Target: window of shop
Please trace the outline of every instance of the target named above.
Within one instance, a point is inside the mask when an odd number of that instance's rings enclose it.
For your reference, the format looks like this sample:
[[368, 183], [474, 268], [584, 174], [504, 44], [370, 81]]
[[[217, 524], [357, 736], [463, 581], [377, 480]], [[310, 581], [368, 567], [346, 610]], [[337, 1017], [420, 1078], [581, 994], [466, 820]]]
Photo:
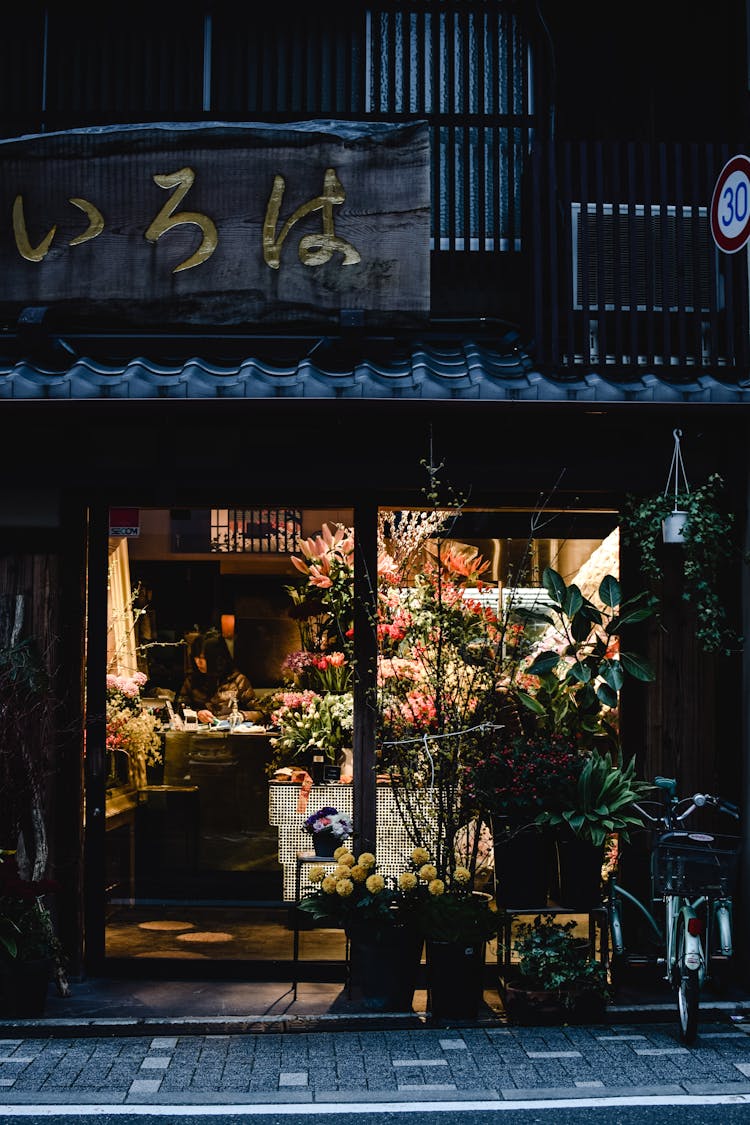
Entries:
[[[106, 958], [186, 959], [204, 962], [291, 960], [290, 903], [295, 895], [295, 852], [311, 844], [300, 826], [317, 801], [352, 814], [353, 734], [353, 512], [285, 509], [283, 524], [294, 532], [294, 547], [279, 541], [277, 551], [251, 549], [259, 525], [269, 526], [269, 510], [216, 508], [201, 510], [141, 509], [137, 536], [110, 539], [107, 688]], [[378, 857], [383, 871], [397, 870], [409, 845], [409, 833], [392, 798], [385, 743], [399, 738], [396, 727], [384, 723], [383, 669], [397, 658], [405, 668], [415, 655], [402, 645], [401, 624], [441, 558], [450, 562], [442, 580], [485, 619], [525, 621], [525, 629], [544, 634], [544, 569], [551, 566], [590, 597], [605, 574], [618, 574], [619, 547], [613, 514], [551, 518], [543, 537], [521, 533], [530, 516], [498, 512], [462, 514], [439, 526], [421, 511], [380, 512], [378, 570], [372, 589], [378, 593], [379, 710], [376, 752], [384, 766], [377, 785]], [[205, 636], [252, 688], [251, 699], [234, 687], [242, 720], [235, 729], [228, 707], [231, 690], [219, 706], [206, 687], [190, 698], [186, 682], [196, 669], [195, 638]], [[326, 933], [308, 938], [320, 963], [342, 960], [344, 938]], [[220, 521], [233, 533], [213, 550], [214, 532]], [[306, 774], [314, 780], [311, 794], [304, 791]]]

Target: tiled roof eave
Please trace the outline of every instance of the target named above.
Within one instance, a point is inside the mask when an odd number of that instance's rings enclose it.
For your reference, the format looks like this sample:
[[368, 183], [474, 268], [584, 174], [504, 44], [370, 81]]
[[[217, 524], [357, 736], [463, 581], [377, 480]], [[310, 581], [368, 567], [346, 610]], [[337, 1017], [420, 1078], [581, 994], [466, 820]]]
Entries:
[[172, 366], [139, 356], [115, 365], [77, 356], [62, 371], [28, 359], [0, 361], [0, 400], [181, 399], [355, 399], [447, 401], [455, 400], [540, 402], [705, 404], [750, 405], [750, 382], [723, 381], [706, 371], [688, 382], [666, 378], [662, 372], [639, 372], [636, 378], [623, 378], [592, 371], [554, 376], [536, 371], [532, 359], [522, 351], [494, 349], [471, 340], [452, 346], [415, 346], [410, 354], [385, 362], [363, 355], [345, 370], [328, 369], [317, 355], [292, 364], [272, 364], [251, 356], [228, 366], [196, 355]]

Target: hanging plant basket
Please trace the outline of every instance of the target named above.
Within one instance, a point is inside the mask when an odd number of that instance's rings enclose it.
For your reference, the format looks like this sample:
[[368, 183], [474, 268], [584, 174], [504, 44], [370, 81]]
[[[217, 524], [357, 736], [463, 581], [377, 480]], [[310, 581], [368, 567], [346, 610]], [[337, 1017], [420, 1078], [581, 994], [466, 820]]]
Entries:
[[680, 447], [682, 432], [676, 428], [673, 432], [674, 448], [672, 460], [664, 492], [664, 497], [673, 496], [673, 509], [662, 519], [662, 534], [664, 543], [685, 545], [685, 533], [689, 518], [689, 512], [682, 497], [689, 497], [690, 490], [686, 475]]
[[688, 484], [680, 447], [682, 432], [675, 428], [672, 462], [663, 492], [644, 497], [628, 496], [621, 518], [621, 530], [623, 542], [639, 551], [641, 573], [647, 578], [661, 581], [663, 577], [663, 560], [667, 552], [679, 547], [683, 583], [682, 598], [693, 606], [696, 617], [695, 637], [705, 653], [740, 651], [741, 641], [739, 633], [729, 627], [722, 596], [722, 560], [741, 556], [735, 540], [735, 516], [720, 504], [720, 494], [724, 486], [724, 480], [716, 473], [709, 476], [705, 484], [692, 490]]

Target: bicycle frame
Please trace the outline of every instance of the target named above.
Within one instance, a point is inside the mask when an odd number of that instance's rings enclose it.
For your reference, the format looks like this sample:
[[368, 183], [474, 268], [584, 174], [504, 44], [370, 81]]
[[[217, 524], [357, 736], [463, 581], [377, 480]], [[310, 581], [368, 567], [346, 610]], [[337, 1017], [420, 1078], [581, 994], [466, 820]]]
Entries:
[[[732, 922], [732, 897], [723, 892], [723, 880], [715, 877], [706, 881], [706, 893], [689, 897], [690, 886], [705, 875], [695, 843], [686, 847], [684, 840], [713, 842], [715, 837], [693, 836], [682, 829], [681, 824], [697, 808], [709, 803], [737, 817], [736, 808], [708, 795], [696, 794], [688, 810], [678, 816], [674, 781], [657, 777], [656, 784], [668, 792], [668, 807], [660, 817], [653, 817], [638, 805], [639, 811], [662, 833], [651, 851], [651, 903], [660, 902], [664, 908], [663, 921], [659, 921], [652, 910], [634, 894], [618, 883], [613, 874], [610, 879], [608, 900], [609, 930], [612, 946], [612, 981], [621, 970], [625, 948], [622, 929], [622, 905], [626, 901], [636, 908], [648, 924], [662, 952], [656, 962], [664, 964], [664, 979], [676, 989], [683, 1042], [692, 1042], [696, 1034], [700, 991], [714, 968], [719, 976], [719, 965], [728, 963], [733, 955]], [[731, 852], [720, 846], [711, 859], [711, 864], [729, 864]]]
[[[733, 957], [732, 918], [732, 900], [727, 898], [709, 900], [704, 895], [692, 901], [672, 894], [664, 899], [665, 919], [663, 926], [643, 902], [613, 879], [610, 882], [610, 894], [613, 900], [610, 916], [610, 931], [613, 955], [622, 955], [625, 949], [622, 933], [622, 923], [618, 900], [625, 899], [638, 909], [651, 928], [659, 944], [665, 951], [665, 979], [671, 980], [677, 963], [676, 935], [678, 918], [682, 916], [686, 930], [686, 967], [698, 969], [701, 986], [710, 974], [711, 952], [714, 946], [713, 938], [716, 934], [716, 954], [724, 960]], [[706, 905], [705, 927], [700, 926], [702, 932], [690, 933], [698, 927], [689, 925], [692, 918], [700, 920], [700, 909]]]

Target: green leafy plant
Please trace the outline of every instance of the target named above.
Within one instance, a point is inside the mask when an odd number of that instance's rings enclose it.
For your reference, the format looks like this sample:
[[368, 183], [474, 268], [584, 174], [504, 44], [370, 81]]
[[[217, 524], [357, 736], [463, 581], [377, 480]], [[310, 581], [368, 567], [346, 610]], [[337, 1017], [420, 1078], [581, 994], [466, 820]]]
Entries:
[[602, 845], [611, 833], [618, 832], [622, 840], [628, 841], [630, 828], [643, 827], [643, 820], [633, 808], [633, 803], [650, 791], [653, 787], [635, 776], [635, 756], [622, 766], [615, 764], [609, 751], [602, 754], [594, 750], [587, 756], [575, 785], [559, 795], [556, 808], [546, 809], [537, 816], [537, 823], [557, 829], [567, 826], [577, 837], [598, 846]]
[[3, 850], [0, 854], [0, 960], [9, 959], [22, 961], [47, 960], [58, 962], [62, 960], [62, 948], [56, 935], [50, 913], [44, 902], [44, 896], [57, 890], [57, 884], [49, 879], [31, 880], [23, 878], [19, 873], [15, 853]]
[[675, 496], [663, 493], [643, 498], [628, 496], [621, 517], [621, 531], [623, 542], [638, 548], [641, 572], [646, 578], [658, 581], [663, 579], [663, 551], [662, 520], [677, 508], [687, 513], [687, 520], [682, 534], [683, 544], [670, 549], [681, 552], [683, 583], [682, 598], [694, 607], [696, 618], [695, 635], [703, 650], [708, 653], [736, 651], [741, 645], [741, 638], [728, 626], [727, 613], [719, 592], [722, 561], [739, 554], [735, 541], [735, 515], [723, 509], [719, 499], [725, 483], [720, 475], [712, 474], [704, 485], [689, 491], [683, 491]]
[[576, 989], [594, 993], [606, 999], [610, 995], [605, 966], [592, 958], [586, 941], [575, 936], [576, 923], [574, 919], [564, 923], [557, 922], [551, 915], [537, 915], [531, 923], [523, 923], [518, 926], [513, 946], [518, 959], [519, 983], [530, 989], [557, 991]]
[[619, 735], [615, 722], [621, 688], [628, 676], [643, 682], [652, 682], [656, 676], [647, 661], [638, 654], [625, 651], [620, 644], [622, 630], [652, 616], [658, 600], [646, 590], [623, 602], [620, 584], [612, 575], [605, 575], [597, 591], [600, 607], [584, 596], [577, 584], [568, 585], [557, 571], [549, 567], [543, 572], [543, 584], [550, 598], [549, 627], [540, 650], [533, 654], [523, 674], [538, 681], [534, 688], [512, 687], [516, 697], [533, 717], [538, 730], [566, 734], [577, 739], [580, 747], [593, 746], [595, 738], [606, 734], [614, 746], [619, 746]]

